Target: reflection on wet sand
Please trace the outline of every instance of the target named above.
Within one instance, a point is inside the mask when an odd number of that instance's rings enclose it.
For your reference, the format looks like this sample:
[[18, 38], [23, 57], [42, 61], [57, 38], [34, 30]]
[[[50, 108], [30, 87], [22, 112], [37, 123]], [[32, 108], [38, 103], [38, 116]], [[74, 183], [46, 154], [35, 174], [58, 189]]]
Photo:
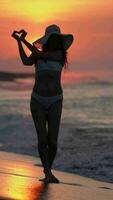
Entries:
[[[0, 192], [0, 199], [7, 199], [5, 198], [6, 196], [10, 199], [25, 200], [36, 200], [41, 199], [40, 197], [41, 193], [46, 193], [44, 192], [48, 190], [47, 189], [48, 185], [43, 183], [37, 183], [39, 182], [35, 179], [31, 179], [26, 177], [24, 177], [17, 175], [7, 175], [2, 173], [1, 177], [2, 179], [2, 186]], [[16, 170], [19, 170], [15, 168], [15, 172], [16, 174]]]
[[7, 154], [3, 153], [4, 154], [4, 158], [3, 155], [1, 160], [0, 158], [0, 179], [1, 183], [0, 184], [0, 200], [35, 200], [42, 199], [41, 196], [46, 194], [45, 193], [47, 192], [48, 186], [47, 184], [44, 184], [44, 182], [39, 182], [38, 180], [40, 176], [40, 167], [38, 170], [37, 167], [33, 167], [32, 163], [21, 160], [21, 162], [15, 158], [15, 161], [14, 159], [14, 155], [12, 160], [8, 159], [7, 155], [5, 158], [5, 155]]
[[61, 200], [74, 200], [78, 200], [82, 199], [87, 200], [91, 199], [94, 200], [105, 200], [107, 199], [112, 200], [113, 198], [113, 184], [107, 183], [106, 182], [94, 181], [93, 179], [89, 179], [81, 176], [54, 170], [53, 171], [55, 174], [60, 180], [60, 184], [45, 184], [44, 182], [40, 182], [39, 179], [42, 178], [41, 173], [42, 175], [43, 168], [38, 166], [34, 166], [36, 165], [36, 163], [40, 164], [38, 158], [22, 155], [11, 153], [4, 152], [0, 152], [0, 200]]

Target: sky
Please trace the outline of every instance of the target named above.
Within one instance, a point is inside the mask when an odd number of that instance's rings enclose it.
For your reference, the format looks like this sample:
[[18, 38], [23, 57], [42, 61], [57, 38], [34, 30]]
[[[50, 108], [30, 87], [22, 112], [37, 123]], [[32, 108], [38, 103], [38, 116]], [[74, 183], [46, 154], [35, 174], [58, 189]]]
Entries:
[[[105, 79], [112, 80], [113, 76], [113, 0], [97, 0], [93, 1], [89, 0], [59, 0], [55, 1], [51, 0], [21, 0], [17, 1], [13, 0], [0, 0], [0, 17], [1, 21], [0, 26], [0, 71], [23, 71], [21, 72], [29, 71], [33, 71], [32, 66], [23, 66], [22, 62], [19, 56], [19, 53], [17, 43], [11, 36], [11, 35], [14, 30], [19, 30], [24, 29], [28, 32], [26, 39], [30, 42], [32, 42], [40, 37], [44, 34], [45, 29], [48, 25], [55, 24], [60, 26], [62, 33], [66, 34], [71, 33], [74, 37], [74, 41], [68, 51], [69, 70], [70, 76], [74, 73], [76, 77], [79, 76], [84, 77], [82, 76], [96, 77], [103, 80]], [[27, 56], [31, 52], [24, 46]]]

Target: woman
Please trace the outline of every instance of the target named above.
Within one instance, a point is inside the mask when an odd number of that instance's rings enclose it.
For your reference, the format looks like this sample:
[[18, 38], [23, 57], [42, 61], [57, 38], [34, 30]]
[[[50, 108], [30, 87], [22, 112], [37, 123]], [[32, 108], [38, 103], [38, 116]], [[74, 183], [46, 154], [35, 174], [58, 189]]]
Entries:
[[[20, 56], [24, 65], [31, 65], [35, 64], [35, 83], [32, 91], [30, 105], [31, 112], [35, 127], [38, 139], [38, 150], [42, 164], [44, 169], [43, 171], [45, 174], [45, 178], [39, 180], [49, 183], [59, 183], [59, 180], [53, 174], [51, 170], [53, 161], [54, 161], [57, 150], [57, 143], [61, 117], [63, 101], [63, 91], [61, 85], [61, 72], [64, 66], [66, 70], [67, 58], [67, 50], [71, 45], [74, 39], [72, 34], [61, 34], [60, 28], [54, 24], [47, 27], [45, 31], [45, 35], [39, 39], [33, 42], [33, 46], [25, 40], [26, 31], [22, 30], [20, 32], [14, 31], [12, 35], [17, 41], [19, 49]], [[32, 53], [28, 58], [22, 46], [21, 41], [29, 48]], [[41, 51], [36, 48], [37, 43], [41, 45], [42, 49]], [[16, 33], [22, 33], [20, 37]], [[48, 127], [45, 126], [48, 125]]]

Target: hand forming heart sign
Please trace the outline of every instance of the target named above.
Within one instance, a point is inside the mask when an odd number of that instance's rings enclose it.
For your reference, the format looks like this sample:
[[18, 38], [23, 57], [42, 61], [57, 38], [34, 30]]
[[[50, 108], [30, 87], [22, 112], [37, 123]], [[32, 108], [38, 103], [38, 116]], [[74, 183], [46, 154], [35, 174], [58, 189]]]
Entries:
[[23, 29], [19, 31], [12, 31], [14, 32], [10, 35], [13, 37], [18, 40], [19, 38], [20, 40], [24, 39], [27, 34], [27, 32]]

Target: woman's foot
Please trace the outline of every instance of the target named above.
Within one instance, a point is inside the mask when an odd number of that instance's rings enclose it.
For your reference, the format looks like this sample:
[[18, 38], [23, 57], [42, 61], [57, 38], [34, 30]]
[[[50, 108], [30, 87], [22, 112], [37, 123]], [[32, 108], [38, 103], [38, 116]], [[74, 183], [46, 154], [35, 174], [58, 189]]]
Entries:
[[56, 178], [52, 173], [52, 182], [55, 183], [59, 183], [61, 182], [57, 179], [59, 178]]
[[41, 181], [45, 181], [46, 178], [46, 180], [47, 182], [47, 178], [51, 176], [51, 171], [47, 171], [44, 169], [43, 171], [45, 175], [45, 178], [42, 178], [38, 180]]
[[46, 175], [45, 179], [43, 179], [45, 183], [59, 183], [60, 182], [52, 173], [48, 175]]
[[38, 181], [42, 181], [46, 183], [59, 183], [60, 181], [52, 174], [51, 169], [49, 171], [44, 169], [43, 171], [45, 174], [45, 178], [38, 179], [40, 180]]

